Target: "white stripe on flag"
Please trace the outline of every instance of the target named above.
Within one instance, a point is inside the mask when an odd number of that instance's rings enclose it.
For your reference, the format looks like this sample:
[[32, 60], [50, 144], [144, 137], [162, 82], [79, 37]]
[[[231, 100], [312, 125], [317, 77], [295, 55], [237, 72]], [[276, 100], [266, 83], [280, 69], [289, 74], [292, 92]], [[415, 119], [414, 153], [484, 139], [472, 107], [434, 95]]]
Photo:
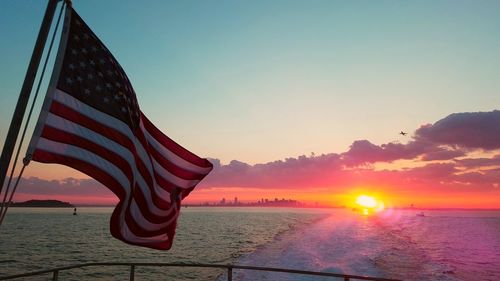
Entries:
[[163, 178], [176, 186], [183, 188], [190, 188], [195, 185], [200, 181], [198, 180], [186, 180], [178, 177], [174, 175], [164, 168], [153, 158], [152, 160], [153, 162], [154, 168], [156, 173]]
[[[132, 200], [130, 207], [130, 214], [131, 214], [133, 218], [141, 228], [147, 231], [154, 231], [165, 227], [171, 224], [177, 217], [179, 213], [180, 212], [176, 212], [171, 218], [160, 224], [156, 224], [151, 222], [145, 217], [144, 217], [137, 204], [135, 200]], [[171, 208], [172, 212], [173, 210], [174, 212], [176, 207], [174, 203]]]
[[123, 158], [130, 164], [135, 162], [134, 157], [130, 150], [116, 142], [111, 139], [104, 137], [104, 136], [78, 124], [49, 112], [46, 121], [46, 125], [53, 127], [65, 132], [73, 134], [86, 139], [103, 147], [119, 155]]
[[126, 175], [116, 166], [112, 163], [105, 159], [89, 151], [73, 145], [57, 142], [40, 137], [37, 144], [36, 148], [40, 150], [46, 151], [55, 154], [67, 156], [83, 161], [100, 169], [104, 171], [115, 179], [121, 186], [126, 192], [130, 192], [130, 183]]
[[168, 160], [177, 166], [188, 171], [194, 172], [200, 174], [206, 174], [211, 171], [212, 167], [208, 168], [198, 166], [182, 158], [165, 147], [160, 143], [142, 126], [146, 136], [148, 143], [157, 151]]

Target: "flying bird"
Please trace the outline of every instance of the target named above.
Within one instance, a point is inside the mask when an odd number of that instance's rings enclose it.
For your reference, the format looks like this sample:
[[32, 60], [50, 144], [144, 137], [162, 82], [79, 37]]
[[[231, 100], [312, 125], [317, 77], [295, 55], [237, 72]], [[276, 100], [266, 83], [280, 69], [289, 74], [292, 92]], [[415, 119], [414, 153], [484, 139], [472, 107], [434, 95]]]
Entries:
[[407, 136], [407, 133], [402, 131], [398, 134], [405, 136], [406, 134]]

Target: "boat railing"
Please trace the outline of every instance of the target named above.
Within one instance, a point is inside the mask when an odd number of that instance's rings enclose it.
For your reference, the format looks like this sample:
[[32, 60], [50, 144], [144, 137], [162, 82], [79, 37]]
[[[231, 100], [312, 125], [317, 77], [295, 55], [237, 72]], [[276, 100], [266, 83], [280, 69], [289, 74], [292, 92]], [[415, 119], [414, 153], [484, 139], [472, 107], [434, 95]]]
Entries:
[[326, 277], [339, 278], [345, 281], [356, 280], [387, 281], [399, 281], [395, 279], [391, 279], [365, 276], [354, 275], [324, 272], [309, 271], [293, 269], [265, 267], [225, 264], [214, 264], [192, 263], [158, 263], [106, 262], [93, 262], [60, 267], [49, 269], [18, 274], [6, 276], [0, 276], [0, 280], [11, 280], [25, 277], [36, 276], [47, 274], [52, 274], [52, 281], [59, 281], [59, 272], [80, 268], [93, 267], [97, 267], [101, 266], [105, 267], [116, 266], [120, 266], [129, 267], [130, 271], [129, 278], [130, 281], [134, 281], [135, 277], [135, 272], [138, 267], [181, 267], [204, 268], [214, 268], [225, 269], [227, 272], [227, 281], [233, 281], [233, 270], [250, 270], [257, 271], [278, 272], [314, 276], [322, 276]]

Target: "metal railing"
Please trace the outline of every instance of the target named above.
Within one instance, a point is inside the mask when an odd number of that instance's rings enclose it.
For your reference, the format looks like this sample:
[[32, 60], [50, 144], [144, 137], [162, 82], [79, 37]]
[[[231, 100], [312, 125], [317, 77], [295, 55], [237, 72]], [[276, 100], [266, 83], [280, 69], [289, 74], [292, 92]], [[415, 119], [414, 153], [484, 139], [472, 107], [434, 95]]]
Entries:
[[264, 267], [223, 264], [211, 264], [189, 263], [138, 263], [116, 262], [94, 262], [67, 266], [18, 274], [7, 276], [0, 276], [0, 280], [10, 280], [25, 277], [47, 274], [52, 273], [52, 281], [58, 281], [59, 272], [78, 268], [102, 266], [126, 266], [130, 268], [129, 280], [134, 281], [135, 277], [135, 271], [137, 267], [185, 267], [208, 268], [217, 268], [227, 270], [227, 281], [233, 281], [233, 269], [244, 270], [248, 270], [274, 272], [279, 272], [295, 274], [341, 278], [345, 281], [356, 280], [385, 281], [399, 281], [396, 279], [392, 279], [382, 278], [363, 276], [343, 274], [324, 272], [320, 272], [280, 268]]

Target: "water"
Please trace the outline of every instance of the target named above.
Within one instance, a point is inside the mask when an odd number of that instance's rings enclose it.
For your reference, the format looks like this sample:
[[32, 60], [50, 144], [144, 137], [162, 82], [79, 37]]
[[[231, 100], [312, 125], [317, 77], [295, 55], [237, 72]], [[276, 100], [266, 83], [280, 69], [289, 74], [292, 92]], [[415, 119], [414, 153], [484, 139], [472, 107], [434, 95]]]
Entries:
[[[366, 217], [346, 210], [336, 210], [333, 214], [308, 227], [294, 232], [243, 258], [242, 263], [264, 266], [287, 267], [360, 275], [364, 275], [420, 281], [485, 280], [496, 281], [500, 280], [500, 211], [491, 212], [481, 211], [425, 211], [425, 217], [416, 216], [418, 212], [397, 210], [387, 211], [377, 216]], [[325, 278], [303, 277], [273, 273], [244, 272], [238, 276], [239, 280], [330, 280]]]
[[[256, 208], [182, 208], [176, 236], [173, 247], [170, 251], [161, 251], [131, 246], [113, 238], [109, 232], [109, 220], [112, 208], [78, 208], [78, 215], [73, 217], [71, 209], [23, 208], [10, 208], [0, 232], [0, 261], [15, 260], [15, 262], [0, 262], [0, 275], [11, 274], [87, 262], [187, 262], [210, 263], [236, 263], [239, 257], [273, 241], [276, 236], [291, 230], [298, 225], [310, 223], [325, 215], [317, 211], [302, 211], [298, 209]], [[136, 280], [147, 280], [158, 279], [161, 275], [163, 280], [215, 280], [222, 272], [217, 269], [180, 269], [138, 268]], [[89, 270], [63, 271], [60, 275], [63, 280], [81, 280], [82, 276], [87, 276], [88, 280], [127, 280], [128, 268], [98, 268]], [[91, 276], [85, 274], [95, 271]], [[40, 280], [40, 276], [31, 280]]]
[[[188, 208], [182, 210], [176, 239], [172, 250], [165, 252], [130, 246], [110, 237], [108, 225], [111, 208], [79, 208], [79, 216], [71, 216], [72, 209], [20, 209], [11, 209], [0, 232], [0, 260], [16, 260], [12, 262], [0, 263], [0, 275], [24, 271], [85, 262], [105, 261], [235, 263], [247, 265], [270, 266], [414, 280], [448, 281], [459, 280], [500, 280], [500, 211], [425, 211], [425, 217], [416, 216], [416, 211], [391, 210], [377, 216], [368, 217], [343, 209], [220, 208]], [[220, 280], [224, 277], [218, 269], [178, 269], [138, 268], [136, 280], [184, 280]], [[129, 276], [126, 268], [96, 268], [91, 270], [78, 270], [60, 273], [63, 280], [123, 280]], [[333, 280], [278, 273], [265, 273], [249, 271], [235, 271], [235, 279], [242, 281], [269, 280]]]

